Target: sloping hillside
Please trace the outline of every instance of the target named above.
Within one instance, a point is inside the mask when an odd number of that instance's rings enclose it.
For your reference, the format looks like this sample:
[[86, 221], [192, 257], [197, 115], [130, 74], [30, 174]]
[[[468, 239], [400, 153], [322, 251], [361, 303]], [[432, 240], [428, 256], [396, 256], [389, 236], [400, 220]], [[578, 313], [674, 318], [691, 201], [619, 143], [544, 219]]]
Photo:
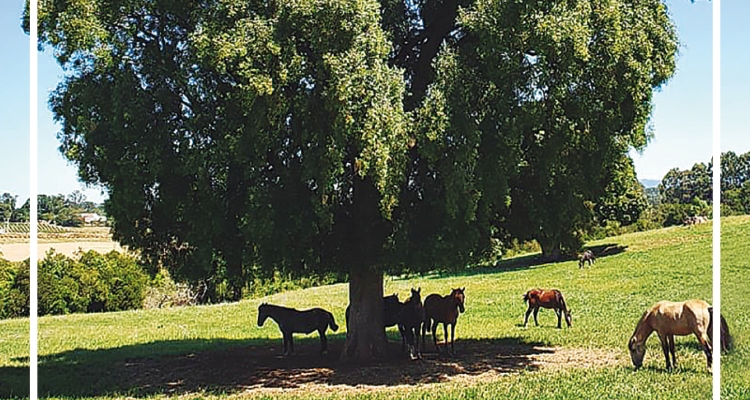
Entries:
[[[96, 397], [185, 395], [212, 398], [284, 397], [293, 398], [385, 398], [396, 395], [400, 398], [456, 398], [615, 398], [684, 399], [711, 398], [711, 379], [705, 368], [705, 359], [694, 337], [677, 338], [678, 371], [665, 374], [663, 358], [657, 337], [650, 338], [644, 368], [634, 373], [625, 347], [639, 317], [648, 306], [661, 299], [711, 298], [711, 225], [705, 224], [692, 227], [677, 227], [622, 236], [588, 244], [600, 254], [592, 268], [579, 269], [577, 261], [537, 264], [534, 254], [509, 260], [496, 267], [470, 270], [457, 274], [387, 279], [385, 293], [398, 293], [403, 301], [412, 287], [421, 287], [423, 297], [430, 293], [447, 294], [451, 288], [466, 287], [466, 312], [459, 317], [455, 357], [438, 357], [429, 336], [423, 361], [408, 361], [402, 355], [389, 362], [370, 366], [342, 366], [336, 360], [345, 336], [344, 312], [348, 299], [346, 284], [300, 290], [235, 304], [103, 314], [74, 315], [40, 318], [40, 394], [58, 397]], [[317, 334], [295, 336], [297, 354], [283, 358], [280, 330], [269, 320], [262, 329], [257, 326], [257, 308], [261, 301], [300, 308], [322, 307], [332, 311], [341, 328], [337, 333], [328, 332], [330, 353], [320, 357]], [[539, 311], [540, 326], [521, 326], [526, 308], [521, 296], [532, 287], [555, 287], [561, 289], [573, 314], [573, 328], [556, 329], [556, 318], [551, 310]], [[395, 355], [399, 355], [400, 341], [394, 327], [388, 330]]]

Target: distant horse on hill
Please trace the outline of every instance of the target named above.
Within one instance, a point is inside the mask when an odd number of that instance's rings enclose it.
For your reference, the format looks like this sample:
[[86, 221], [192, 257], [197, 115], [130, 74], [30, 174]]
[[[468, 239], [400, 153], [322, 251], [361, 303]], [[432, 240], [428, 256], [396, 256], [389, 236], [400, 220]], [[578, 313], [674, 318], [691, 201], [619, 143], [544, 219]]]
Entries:
[[314, 308], [309, 310], [301, 311], [291, 308], [264, 303], [259, 306], [257, 323], [259, 327], [262, 327], [268, 317], [277, 323], [283, 335], [284, 351], [284, 355], [292, 354], [294, 350], [293, 343], [293, 333], [302, 333], [309, 334], [317, 330], [319, 334], [321, 342], [321, 354], [327, 353], [327, 340], [325, 333], [329, 326], [334, 332], [338, 330], [333, 315], [329, 312], [321, 308]]
[[590, 250], [585, 250], [582, 254], [579, 260], [579, 268], [583, 268], [585, 263], [588, 262], [589, 267], [590, 266], [596, 261], [596, 257], [592, 251]]
[[465, 303], [465, 288], [452, 289], [451, 293], [445, 297], [438, 294], [431, 294], [425, 298], [424, 307], [425, 318], [422, 327], [422, 347], [424, 350], [425, 344], [425, 337], [427, 329], [431, 326], [431, 330], [435, 346], [438, 350], [436, 333], [438, 324], [443, 323], [445, 342], [447, 346], [448, 340], [448, 324], [451, 328], [450, 351], [452, 355], [454, 351], [455, 328], [459, 314], [465, 311], [464, 301]]
[[557, 328], [562, 329], [561, 322], [563, 314], [568, 327], [572, 327], [572, 317], [571, 310], [567, 308], [565, 300], [562, 294], [559, 290], [555, 289], [548, 290], [544, 289], [532, 289], [523, 294], [523, 300], [528, 303], [528, 308], [525, 314], [524, 323], [525, 328], [527, 325], [529, 317], [533, 310], [534, 321], [537, 327], [538, 325], [537, 315], [540, 308], [546, 308], [554, 310], [558, 318]]
[[707, 367], [710, 372], [712, 361], [712, 347], [708, 333], [708, 328], [711, 324], [711, 313], [709, 304], [702, 300], [695, 299], [682, 302], [659, 301], [643, 314], [637, 325], [628, 345], [632, 361], [636, 370], [641, 367], [646, 352], [646, 340], [655, 330], [659, 337], [666, 362], [666, 370], [671, 371], [676, 365], [674, 342], [674, 336], [694, 334], [697, 338], [702, 347], [707, 359]]

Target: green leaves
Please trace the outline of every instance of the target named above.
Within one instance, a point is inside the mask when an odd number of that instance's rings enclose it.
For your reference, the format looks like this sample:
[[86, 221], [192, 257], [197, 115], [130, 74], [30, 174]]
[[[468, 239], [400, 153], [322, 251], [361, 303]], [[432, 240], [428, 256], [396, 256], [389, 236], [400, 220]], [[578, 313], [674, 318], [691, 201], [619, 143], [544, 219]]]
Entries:
[[251, 275], [263, 275], [274, 269], [295, 274], [355, 268], [364, 263], [394, 272], [461, 266], [477, 260], [493, 248], [491, 235], [505, 240], [543, 236], [554, 248], [562, 240], [575, 244], [578, 233], [592, 218], [592, 205], [605, 196], [607, 184], [630, 148], [646, 146], [652, 91], [673, 74], [676, 38], [664, 6], [657, 0], [607, 1], [431, 1], [414, 5], [363, 0], [312, 0], [274, 1], [79, 0], [44, 2], [39, 43], [51, 46], [72, 73], [51, 98], [51, 105], [61, 125], [61, 151], [79, 165], [80, 178], [109, 188], [108, 213], [114, 218], [116, 235], [155, 263], [171, 266], [176, 277], [198, 280], [224, 273], [239, 285]]

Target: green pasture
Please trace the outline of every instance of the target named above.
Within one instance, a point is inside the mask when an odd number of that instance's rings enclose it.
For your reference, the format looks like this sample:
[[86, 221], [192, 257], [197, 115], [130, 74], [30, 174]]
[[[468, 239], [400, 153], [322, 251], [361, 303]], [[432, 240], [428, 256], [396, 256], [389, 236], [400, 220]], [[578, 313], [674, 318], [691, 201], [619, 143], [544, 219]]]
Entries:
[[721, 308], [734, 338], [735, 347], [729, 354], [722, 358], [722, 399], [750, 399], [750, 312], [747, 307], [750, 297], [750, 216], [722, 218], [721, 236], [722, 241], [721, 250], [722, 261], [721, 268]]
[[[337, 333], [328, 332], [331, 350], [340, 349], [345, 335], [344, 311], [347, 304], [347, 285], [340, 284], [284, 293], [234, 304], [111, 313], [43, 317], [39, 319], [39, 395], [54, 398], [351, 398], [576, 399], [707, 399], [711, 397], [711, 377], [706, 370], [704, 357], [694, 337], [677, 337], [678, 370], [667, 374], [657, 336], [651, 336], [643, 370], [633, 372], [625, 345], [644, 309], [661, 299], [711, 298], [711, 225], [704, 224], [692, 227], [676, 227], [627, 235], [588, 244], [600, 250], [609, 248], [610, 255], [600, 257], [592, 268], [579, 269], [576, 261], [540, 264], [534, 255], [518, 257], [491, 267], [470, 269], [460, 273], [403, 278], [389, 277], [385, 283], [385, 293], [397, 292], [403, 301], [412, 287], [422, 287], [423, 297], [430, 293], [447, 294], [452, 287], [466, 287], [466, 312], [459, 317], [455, 357], [438, 361], [429, 338], [424, 362], [403, 360], [391, 361], [391, 376], [380, 376], [381, 366], [341, 366], [333, 353], [319, 363], [317, 334], [295, 337], [297, 355], [282, 358], [280, 330], [271, 320], [262, 328], [257, 327], [257, 306], [263, 301], [299, 308], [322, 307], [332, 311], [341, 327]], [[555, 287], [561, 289], [573, 314], [573, 328], [556, 329], [556, 318], [551, 310], [540, 310], [538, 326], [521, 327], [526, 308], [521, 296], [532, 287]], [[610, 361], [585, 365], [570, 361], [559, 368], [538, 368], [527, 360], [536, 354], [568, 351], [609, 355]], [[282, 382], [258, 383], [249, 371], [248, 366], [287, 378]], [[1, 347], [0, 375], [13, 370], [18, 354]], [[739, 302], [733, 311], [728, 304], [726, 314], [740, 337]], [[742, 378], [727, 375], [728, 391], [741, 392]], [[363, 382], [336, 378], [354, 368], [361, 372]], [[422, 366], [440, 361], [446, 368], [439, 375]], [[304, 378], [313, 370], [323, 370], [322, 379]], [[393, 327], [388, 332], [396, 352], [398, 335]], [[0, 327], [22, 326], [23, 321], [6, 321]], [[503, 370], [503, 374], [483, 375], [484, 370]], [[747, 358], [736, 369], [749, 370]], [[10, 393], [0, 385], [0, 398]], [[357, 383], [371, 385], [358, 391]], [[478, 359], [474, 353], [487, 353]], [[509, 366], [503, 357], [513, 359]], [[744, 331], [750, 328], [746, 318]]]

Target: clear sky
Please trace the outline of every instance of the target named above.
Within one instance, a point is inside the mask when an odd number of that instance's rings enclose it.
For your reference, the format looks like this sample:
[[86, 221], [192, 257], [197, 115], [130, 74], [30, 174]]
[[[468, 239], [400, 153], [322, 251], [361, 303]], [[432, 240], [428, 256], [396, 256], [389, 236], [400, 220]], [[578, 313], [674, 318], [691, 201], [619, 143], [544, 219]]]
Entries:
[[21, 29], [21, 16], [24, 0], [1, 0], [0, 5], [0, 52], [3, 58], [0, 62], [0, 172], [0, 194], [7, 192], [17, 196], [18, 207], [29, 198], [29, 165], [30, 161], [29, 140], [29, 87], [30, 83], [29, 62], [29, 44], [28, 37]]
[[750, 112], [750, 82], [747, 77], [748, 67], [750, 63], [750, 30], [748, 30], [750, 22], [750, 1], [744, 0], [728, 0], [722, 2], [721, 19], [721, 87], [721, 132], [720, 136], [722, 151], [731, 150], [738, 154], [750, 152], [750, 136], [748, 128], [748, 116]]
[[[655, 137], [641, 154], [632, 153], [639, 179], [661, 179], [670, 168], [688, 169], [696, 162], [708, 162], [712, 153], [711, 124], [711, 14], [712, 3], [706, 0], [666, 0], [670, 13], [677, 26], [680, 44], [676, 75], [654, 95], [655, 106], [651, 121]], [[19, 195], [19, 203], [28, 198], [28, 37], [20, 30], [20, 17], [24, 0], [5, 0], [0, 3], [0, 49], [7, 59], [0, 62], [1, 87], [0, 98], [0, 165], [6, 172], [0, 180], [0, 192], [8, 191]], [[748, 104], [743, 87], [748, 86], [741, 69], [748, 65], [750, 55], [746, 50], [750, 33], [746, 32], [747, 18], [750, 13], [750, 1], [724, 1], [722, 13], [722, 129], [722, 149], [744, 153], [750, 150], [750, 139], [744, 135], [742, 114]], [[59, 145], [56, 136], [59, 127], [53, 121], [47, 103], [48, 96], [62, 78], [62, 73], [50, 53], [39, 53], [39, 148], [38, 185], [40, 194], [67, 194], [75, 190], [82, 190], [89, 200], [99, 202], [105, 197], [98, 188], [85, 188], [77, 179], [75, 166], [66, 161], [57, 149]]]

